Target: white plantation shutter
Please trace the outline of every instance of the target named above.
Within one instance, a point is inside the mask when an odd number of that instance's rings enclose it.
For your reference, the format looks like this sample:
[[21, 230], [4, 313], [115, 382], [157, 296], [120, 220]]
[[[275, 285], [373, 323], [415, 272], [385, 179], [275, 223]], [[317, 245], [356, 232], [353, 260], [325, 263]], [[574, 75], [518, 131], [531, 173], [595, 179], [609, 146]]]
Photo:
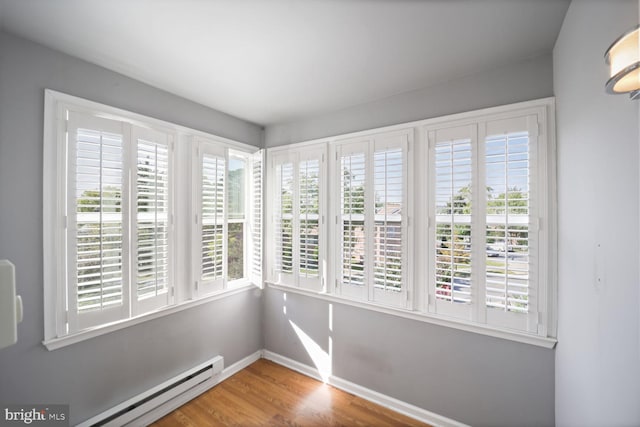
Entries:
[[538, 125], [536, 116], [525, 116], [510, 119], [490, 121], [486, 125], [483, 163], [486, 189], [485, 211], [486, 267], [485, 275], [487, 318], [488, 323], [516, 329], [537, 332], [537, 317], [535, 299], [538, 251], [537, 206], [536, 202], [537, 140]]
[[[248, 146], [133, 113], [47, 90], [45, 94], [45, 127], [43, 161], [44, 190], [43, 205], [45, 272], [45, 344], [50, 349], [150, 318], [144, 314], [162, 315], [168, 305], [187, 302], [228, 287], [242, 289], [251, 282], [262, 286], [264, 152]], [[317, 265], [315, 249], [309, 244], [306, 251], [309, 266]], [[300, 244], [291, 234], [291, 247], [298, 250]], [[296, 270], [298, 258], [289, 263]], [[297, 223], [290, 211], [291, 225]]]
[[194, 259], [197, 264], [197, 291], [199, 295], [223, 289], [225, 281], [226, 267], [225, 221], [226, 217], [226, 157], [223, 149], [218, 149], [210, 144], [200, 142], [198, 148], [200, 170], [198, 184], [199, 191], [198, 216], [196, 229], [198, 245], [196, 249], [199, 256]]
[[170, 202], [171, 170], [169, 138], [167, 134], [149, 129], [133, 128], [133, 138], [135, 142], [136, 176], [135, 189], [136, 229], [134, 277], [136, 298], [132, 299], [135, 314], [140, 314], [168, 304], [170, 299], [169, 289], [174, 285], [171, 280], [170, 251], [171, 232], [170, 215]]
[[403, 243], [402, 238], [403, 190], [403, 150], [399, 148], [374, 151], [375, 220], [374, 243], [374, 280], [376, 288], [395, 291], [402, 289], [402, 271]]
[[299, 265], [301, 278], [311, 278], [318, 277], [319, 273], [318, 242], [319, 220], [319, 175], [320, 163], [319, 159], [312, 159], [299, 162], [299, 227], [300, 231], [299, 236], [300, 256]]
[[431, 301], [432, 309], [439, 313], [470, 319], [472, 315], [472, 304], [475, 294], [472, 271], [472, 249], [475, 242], [472, 237], [472, 221], [475, 208], [474, 198], [475, 172], [476, 130], [475, 126], [460, 126], [462, 127], [440, 129], [429, 132], [430, 148], [434, 166], [432, 171], [434, 208], [430, 242], [434, 252], [430, 261], [432, 266], [431, 283], [430, 287], [434, 296]]
[[286, 158], [274, 159], [275, 189], [275, 199], [274, 220], [275, 230], [274, 241], [275, 247], [274, 272], [275, 276], [273, 280], [278, 283], [291, 284], [295, 284], [293, 274], [294, 267], [293, 258], [293, 232], [294, 178], [294, 162]]
[[128, 315], [128, 268], [126, 248], [128, 244], [127, 227], [127, 189], [125, 183], [127, 163], [127, 127], [119, 122], [73, 112], [69, 112], [68, 130], [69, 142], [68, 240], [69, 244], [68, 271], [69, 295], [69, 332], [124, 318]]
[[338, 277], [341, 294], [362, 299], [367, 299], [367, 288], [368, 278], [367, 271], [370, 260], [367, 256], [369, 239], [366, 226], [365, 215], [368, 198], [366, 194], [368, 190], [367, 179], [368, 172], [367, 161], [369, 151], [367, 143], [357, 143], [345, 144], [338, 147], [339, 156], [340, 194], [339, 206], [340, 210], [340, 248], [336, 260], [341, 268]]
[[321, 219], [323, 200], [323, 173], [325, 148], [308, 146], [301, 150], [271, 155], [272, 160], [274, 193], [275, 197], [273, 210], [274, 216], [274, 240], [273, 245], [274, 251], [272, 280], [277, 283], [290, 285], [319, 291], [322, 286], [321, 260], [323, 259], [323, 225]]
[[323, 258], [324, 242], [324, 227], [321, 220], [321, 210], [323, 206], [323, 186], [322, 182], [325, 148], [308, 147], [298, 153], [296, 162], [297, 170], [296, 198], [294, 196], [296, 217], [294, 223], [297, 249], [295, 248], [294, 262], [296, 267], [297, 285], [303, 288], [315, 290], [320, 290], [322, 286], [322, 279], [321, 262]]
[[340, 293], [346, 296], [397, 306], [407, 307], [407, 279], [406, 268], [408, 256], [407, 247], [406, 197], [407, 185], [407, 154], [410, 132], [377, 135], [367, 140], [340, 143], [337, 147], [338, 172], [340, 176], [338, 195], [339, 249], [336, 260], [338, 267], [338, 281]]
[[262, 239], [263, 229], [262, 225], [263, 207], [263, 180], [264, 150], [260, 150], [252, 156], [251, 179], [251, 219], [250, 223], [251, 231], [251, 282], [262, 287], [263, 284], [262, 260], [263, 258], [262, 247]]
[[409, 132], [405, 132], [375, 136], [371, 154], [373, 199], [369, 202], [374, 206], [368, 206], [373, 229], [371, 258], [373, 270], [373, 287], [370, 291], [370, 297], [373, 301], [401, 307], [407, 306], [407, 261], [408, 257], [407, 244], [406, 198], [407, 186], [407, 155], [409, 139]]
[[430, 265], [429, 309], [433, 312], [491, 325], [537, 333], [537, 310], [535, 306], [536, 273], [538, 268], [537, 192], [536, 188], [538, 115], [530, 115], [490, 121], [481, 121], [473, 125], [428, 130], [432, 184], [431, 190]]

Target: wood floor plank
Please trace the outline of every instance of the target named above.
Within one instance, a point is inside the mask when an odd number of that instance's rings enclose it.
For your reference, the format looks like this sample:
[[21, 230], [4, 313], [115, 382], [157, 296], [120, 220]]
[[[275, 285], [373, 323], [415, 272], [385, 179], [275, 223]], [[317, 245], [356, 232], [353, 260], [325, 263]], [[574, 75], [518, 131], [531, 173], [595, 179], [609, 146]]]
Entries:
[[343, 391], [264, 359], [261, 359], [154, 423], [152, 427], [211, 427], [286, 426], [294, 427], [319, 426], [361, 426], [365, 427], [402, 426], [423, 427], [428, 425]]

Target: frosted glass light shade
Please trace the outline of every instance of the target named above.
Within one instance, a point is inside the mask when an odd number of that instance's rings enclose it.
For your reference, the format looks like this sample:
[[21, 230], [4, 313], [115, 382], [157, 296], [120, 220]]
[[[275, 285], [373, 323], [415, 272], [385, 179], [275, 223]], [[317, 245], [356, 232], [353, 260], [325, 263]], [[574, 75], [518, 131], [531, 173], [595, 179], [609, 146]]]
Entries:
[[612, 94], [619, 93], [626, 93], [640, 90], [640, 26], [636, 26], [617, 39], [605, 53], [605, 61], [610, 67], [610, 77], [606, 84], [606, 88], [607, 92]]

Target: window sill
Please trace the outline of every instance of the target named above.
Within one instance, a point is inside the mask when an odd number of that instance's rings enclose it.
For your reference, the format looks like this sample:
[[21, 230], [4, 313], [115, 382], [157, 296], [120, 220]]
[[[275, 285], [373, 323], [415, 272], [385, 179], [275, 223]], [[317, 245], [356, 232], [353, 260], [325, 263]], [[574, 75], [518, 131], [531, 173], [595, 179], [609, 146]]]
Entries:
[[259, 288], [255, 285], [247, 282], [235, 284], [232, 288], [194, 300], [189, 300], [173, 305], [161, 308], [155, 311], [131, 318], [88, 329], [60, 337], [51, 338], [42, 342], [45, 347], [50, 351], [54, 350], [92, 338], [142, 323], [151, 320], [163, 317], [169, 315], [194, 307], [214, 301], [226, 298], [249, 290]]
[[423, 322], [479, 334], [508, 340], [551, 349], [555, 347], [557, 340], [554, 338], [543, 337], [520, 332], [502, 329], [480, 324], [474, 324], [455, 319], [423, 312], [387, 307], [373, 303], [353, 300], [336, 295], [320, 292], [315, 292], [290, 286], [277, 284], [270, 282], [265, 282], [269, 287], [278, 290], [307, 296], [320, 299], [327, 301], [351, 306]]

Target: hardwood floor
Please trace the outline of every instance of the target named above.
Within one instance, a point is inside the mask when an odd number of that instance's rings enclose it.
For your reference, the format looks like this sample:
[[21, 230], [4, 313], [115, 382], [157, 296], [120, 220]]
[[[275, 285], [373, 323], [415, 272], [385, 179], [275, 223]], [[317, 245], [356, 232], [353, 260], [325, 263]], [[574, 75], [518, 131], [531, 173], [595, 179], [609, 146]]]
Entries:
[[362, 399], [267, 360], [261, 359], [154, 423], [153, 427], [239, 426], [428, 426], [423, 423]]

